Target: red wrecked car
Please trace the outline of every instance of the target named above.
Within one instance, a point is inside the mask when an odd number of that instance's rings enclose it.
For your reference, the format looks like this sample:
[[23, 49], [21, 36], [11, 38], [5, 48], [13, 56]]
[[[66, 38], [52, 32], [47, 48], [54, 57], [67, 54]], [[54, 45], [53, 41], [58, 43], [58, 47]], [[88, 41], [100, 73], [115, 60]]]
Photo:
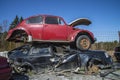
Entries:
[[73, 47], [74, 45], [77, 49], [84, 50], [88, 50], [90, 48], [91, 44], [95, 42], [95, 39], [93, 33], [87, 30], [84, 30], [75, 28], [75, 26], [82, 25], [87, 25], [92, 24], [90, 23], [92, 22], [87, 19], [82, 18], [80, 19], [75, 20], [69, 24], [66, 24], [66, 23], [62, 17], [55, 16], [49, 15], [36, 15], [38, 16], [33, 16], [28, 18], [24, 20], [13, 29], [11, 29], [8, 33], [7, 38], [6, 36], [6, 40], [11, 41], [17, 41], [32, 42], [36, 41], [43, 42], [62, 43], [67, 44], [65, 43], [72, 44]]
[[0, 80], [9, 80], [12, 74], [12, 69], [10, 67], [8, 61], [7, 63], [7, 58], [0, 56]]

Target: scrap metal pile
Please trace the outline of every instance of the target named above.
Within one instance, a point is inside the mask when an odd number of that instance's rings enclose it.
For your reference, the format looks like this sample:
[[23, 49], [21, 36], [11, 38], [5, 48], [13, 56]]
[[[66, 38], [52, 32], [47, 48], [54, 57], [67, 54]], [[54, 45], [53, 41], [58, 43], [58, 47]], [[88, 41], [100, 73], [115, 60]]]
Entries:
[[39, 69], [44, 68], [44, 69], [49, 68], [51, 70], [56, 71], [60, 69], [61, 70], [70, 69], [75, 71], [76, 72], [80, 70], [80, 69], [84, 69], [85, 73], [89, 73], [90, 74], [94, 73], [98, 73], [100, 69], [108, 68], [112, 68], [113, 66], [113, 62], [111, 57], [104, 51], [93, 51], [89, 50], [84, 52], [82, 52], [78, 50], [71, 49], [62, 47], [58, 47], [61, 48], [63, 52], [58, 52], [57, 47], [49, 45], [49, 46], [36, 44], [30, 45], [31, 44], [27, 44], [20, 47], [14, 49], [8, 52], [9, 61], [11, 65], [15, 71], [15, 72], [20, 73], [28, 73], [30, 71], [35, 71], [33, 72], [37, 73]]
[[[83, 70], [85, 74], [96, 74], [101, 73], [101, 70], [106, 69], [110, 69], [113, 71], [115, 71], [115, 66], [113, 61], [111, 57], [104, 51], [96, 51], [88, 50], [95, 41], [95, 39], [93, 33], [87, 30], [84, 30], [75, 28], [75, 26], [82, 25], [88, 25], [92, 22], [87, 19], [78, 19], [72, 22], [71, 24], [67, 25], [63, 19], [63, 18], [57, 16], [45, 15], [37, 15], [39, 16], [34, 16], [26, 19], [21, 23], [15, 28], [9, 31], [7, 36], [6, 40], [11, 41], [17, 42], [21, 42], [28, 43], [20, 47], [14, 49], [8, 52], [8, 58], [12, 68], [13, 68], [14, 73], [24, 74], [29, 73], [37, 73], [43, 70], [44, 69], [45, 70], [57, 72], [70, 69], [69, 70], [75, 73], [79, 73]], [[103, 76], [107, 75], [106, 73], [104, 74], [100, 74]]]

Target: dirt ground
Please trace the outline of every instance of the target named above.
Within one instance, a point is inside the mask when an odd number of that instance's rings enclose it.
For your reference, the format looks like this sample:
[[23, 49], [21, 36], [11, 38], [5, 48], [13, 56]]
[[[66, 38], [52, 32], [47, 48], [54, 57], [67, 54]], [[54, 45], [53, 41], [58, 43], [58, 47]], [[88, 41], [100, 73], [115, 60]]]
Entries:
[[87, 75], [89, 74], [78, 73], [80, 74], [77, 73], [69, 72], [70, 71], [66, 72], [68, 71], [64, 72], [60, 73], [61, 72], [48, 72], [50, 71], [41, 72], [41, 71], [36, 74], [29, 74], [29, 76], [25, 75], [14, 74], [14, 79], [11, 80], [120, 80], [120, 69], [118, 70], [114, 71], [116, 72], [112, 72], [109, 74], [107, 74], [103, 77], [100, 76], [100, 74], [104, 75], [102, 74], [109, 71], [110, 73], [110, 70], [101, 71], [101, 73], [89, 75], [91, 74]]

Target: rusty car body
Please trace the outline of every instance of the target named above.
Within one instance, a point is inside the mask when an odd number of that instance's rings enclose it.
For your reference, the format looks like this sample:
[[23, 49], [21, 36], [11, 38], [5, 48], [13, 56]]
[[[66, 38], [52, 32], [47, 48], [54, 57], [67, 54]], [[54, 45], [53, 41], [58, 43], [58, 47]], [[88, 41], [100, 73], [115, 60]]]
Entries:
[[75, 28], [75, 26], [82, 25], [86, 25], [86, 26], [92, 23], [91, 22], [91, 21], [85, 18], [80, 18], [75, 20], [69, 24], [66, 23], [62, 17], [50, 15], [36, 15], [38, 16], [33, 16], [28, 18], [24, 20], [14, 28], [9, 31], [7, 36], [6, 39], [6, 40], [11, 41], [20, 42], [18, 41], [27, 42], [37, 42], [44, 43], [48, 42], [53, 43], [62, 43], [71, 45], [73, 48], [73, 46], [78, 49], [83, 50], [88, 50], [95, 41], [95, 39], [93, 33], [87, 30], [86, 30]]

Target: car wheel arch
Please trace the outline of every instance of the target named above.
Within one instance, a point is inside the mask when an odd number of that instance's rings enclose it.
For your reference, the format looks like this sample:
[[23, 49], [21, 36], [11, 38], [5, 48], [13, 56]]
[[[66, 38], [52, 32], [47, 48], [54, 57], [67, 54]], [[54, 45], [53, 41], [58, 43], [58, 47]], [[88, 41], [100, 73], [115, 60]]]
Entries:
[[76, 34], [74, 41], [76, 41], [79, 36], [84, 35], [88, 36], [92, 42], [94, 41], [92, 37], [89, 33], [85, 32], [80, 32]]
[[71, 46], [71, 48], [74, 44], [75, 47], [72, 47], [76, 49], [77, 48], [76, 43], [77, 39], [81, 36], [85, 35], [86, 36], [90, 39], [90, 42], [91, 44], [94, 43], [94, 39], [93, 39], [91, 34], [87, 32], [83, 31], [80, 31], [76, 32], [69, 36], [71, 37], [69, 39], [72, 41]]
[[22, 63], [21, 67], [28, 67], [32, 69], [32, 70], [36, 70], [35, 66], [28, 62], [23, 62], [25, 63]]
[[88, 50], [91, 46], [91, 45], [93, 42], [92, 38], [90, 34], [86, 32], [79, 32], [76, 36], [73, 44], [77, 47], [76, 48], [82, 51], [84, 51]]
[[[29, 30], [21, 29], [17, 29], [12, 32], [10, 37], [9, 38], [10, 40], [14, 39], [13, 40], [18, 37], [21, 37], [21, 40], [22, 38], [24, 42], [32, 41], [32, 37], [31, 32], [27, 31]], [[22, 35], [24, 36], [21, 36]]]
[[18, 29], [14, 30], [12, 34], [14, 34], [18, 32], [18, 33], [21, 32], [25, 32], [28, 36], [30, 33], [30, 32], [24, 29]]

